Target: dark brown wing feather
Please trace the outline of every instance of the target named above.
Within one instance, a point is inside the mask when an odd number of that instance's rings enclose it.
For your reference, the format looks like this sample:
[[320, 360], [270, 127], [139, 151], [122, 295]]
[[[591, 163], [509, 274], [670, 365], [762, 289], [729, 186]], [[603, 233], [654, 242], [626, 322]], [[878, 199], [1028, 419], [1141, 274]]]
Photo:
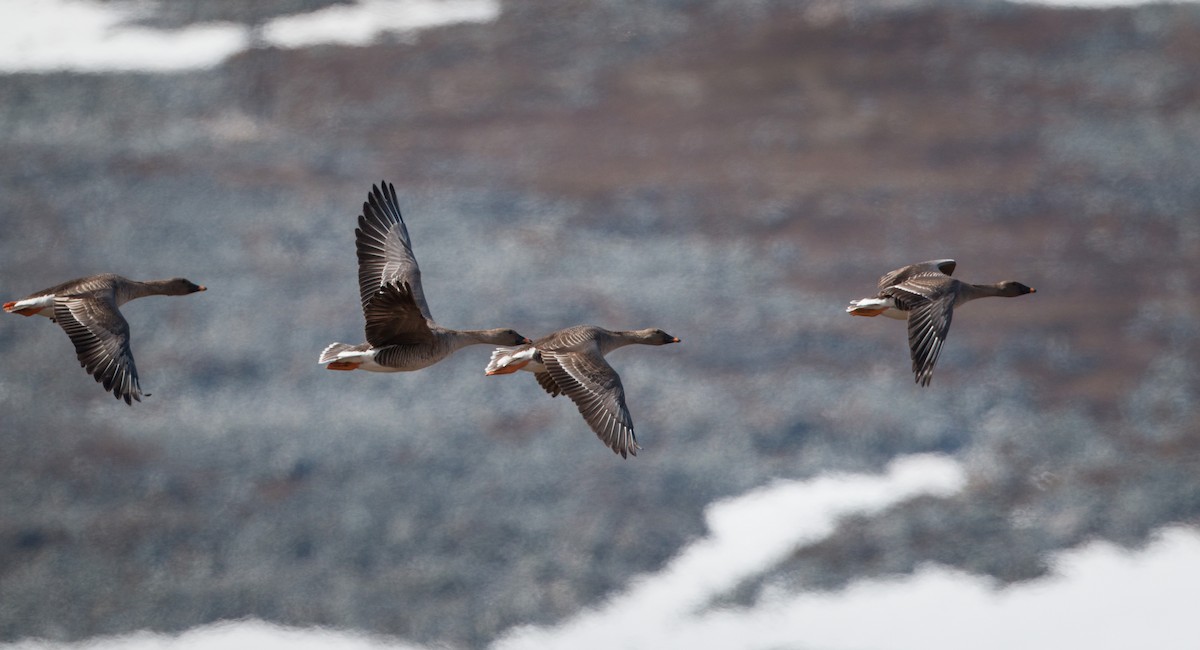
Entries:
[[387, 284], [374, 293], [364, 305], [366, 339], [373, 346], [425, 344], [433, 341], [435, 337], [415, 300], [410, 286], [406, 283]]
[[50, 295], [60, 296], [80, 296], [101, 291], [110, 291], [117, 282], [127, 282], [125, 278], [112, 273], [103, 273], [73, 279], [43, 290], [34, 292], [21, 300]]
[[539, 350], [567, 351], [572, 350], [584, 350], [594, 345], [598, 337], [609, 332], [598, 327], [586, 325], [578, 325], [556, 331], [537, 340], [532, 344]]
[[881, 290], [879, 295], [893, 298], [900, 309], [905, 310], [913, 308], [921, 301], [936, 301], [948, 295], [953, 300], [953, 292], [958, 281], [936, 271], [930, 272], [926, 271], [913, 274], [900, 283]]
[[881, 290], [901, 283], [918, 274], [932, 274], [948, 276], [952, 275], [956, 267], [956, 262], [952, 259], [944, 259], [940, 260], [932, 260], [909, 265], [892, 271], [884, 275], [880, 278], [878, 286]]
[[131, 404], [133, 400], [141, 401], [142, 393], [129, 342], [129, 325], [112, 302], [106, 299], [88, 296], [56, 297], [55, 304], [55, 320], [65, 331], [73, 343], [81, 366], [117, 398]]
[[907, 324], [912, 366], [916, 381], [926, 387], [931, 381], [933, 370], [948, 332], [953, 314], [953, 294], [947, 294], [935, 300], [920, 300], [909, 310]]
[[636, 442], [632, 420], [625, 403], [623, 387], [616, 372], [597, 351], [554, 352], [542, 350], [542, 358], [548, 374], [558, 389], [572, 400], [589, 426], [606, 445], [623, 457], [636, 454], [639, 447]]
[[564, 392], [563, 391], [554, 380], [550, 373], [546, 371], [535, 373], [535, 377], [539, 385], [552, 397], [556, 397]]
[[356, 247], [359, 264], [360, 299], [365, 312], [376, 293], [387, 285], [405, 283], [409, 285], [415, 303], [425, 319], [431, 319], [428, 306], [423, 295], [420, 270], [412, 250], [410, 238], [399, 209], [393, 184], [383, 182], [382, 187], [374, 186], [359, 218], [356, 232]]

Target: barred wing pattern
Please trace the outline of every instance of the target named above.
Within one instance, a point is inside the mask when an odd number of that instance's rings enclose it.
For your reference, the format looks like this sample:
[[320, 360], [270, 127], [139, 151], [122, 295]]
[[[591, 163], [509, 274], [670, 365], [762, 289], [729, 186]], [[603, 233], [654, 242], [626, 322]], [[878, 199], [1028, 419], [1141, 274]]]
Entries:
[[953, 312], [952, 308], [953, 300], [941, 299], [942, 300], [923, 301], [910, 311], [907, 321], [907, 325], [913, 371], [915, 375], [915, 381], [926, 387], [931, 381], [934, 366], [937, 360], [949, 329]]
[[420, 269], [413, 253], [409, 236], [399, 209], [394, 187], [391, 183], [381, 182], [382, 187], [373, 185], [372, 191], [363, 207], [356, 230], [356, 247], [359, 264], [360, 299], [365, 313], [371, 301], [382, 288], [388, 285], [406, 283], [410, 288], [413, 299], [421, 315], [428, 320], [432, 320], [422, 289]]
[[902, 283], [885, 289], [882, 294], [892, 297], [899, 308], [908, 312], [907, 324], [910, 352], [915, 381], [926, 387], [931, 381], [933, 370], [950, 327], [958, 282], [936, 269], [925, 269], [911, 275]]
[[129, 343], [129, 325], [111, 301], [87, 296], [55, 298], [55, 320], [65, 331], [73, 343], [81, 366], [117, 398], [131, 405], [133, 400], [141, 401], [142, 393]]
[[892, 271], [882, 276], [879, 281], [878, 288], [882, 290], [898, 285], [917, 275], [932, 274], [951, 276], [956, 267], [956, 261], [952, 259], [942, 259], [922, 262], [906, 266]]
[[535, 378], [540, 386], [552, 397], [556, 397], [563, 392], [548, 371], [543, 371], [535, 373]]
[[[639, 449], [634, 434], [632, 420], [625, 403], [624, 392], [619, 376], [600, 354], [598, 349], [564, 352], [543, 350], [541, 355], [548, 374], [558, 389], [575, 403], [584, 419], [601, 440], [616, 453], [624, 457], [635, 455]], [[553, 395], [553, 391], [539, 378], [539, 383]]]

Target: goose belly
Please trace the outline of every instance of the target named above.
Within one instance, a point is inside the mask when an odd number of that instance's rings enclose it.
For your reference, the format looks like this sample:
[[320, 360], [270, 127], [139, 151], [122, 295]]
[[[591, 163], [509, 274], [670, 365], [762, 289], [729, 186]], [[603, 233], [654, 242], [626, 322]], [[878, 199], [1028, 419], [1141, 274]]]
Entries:
[[377, 350], [372, 349], [357, 354], [354, 359], [346, 359], [360, 363], [358, 369], [373, 372], [398, 372], [402, 370], [401, 368], [396, 368], [380, 365], [375, 358]]
[[411, 348], [407, 346], [386, 346], [381, 348], [374, 348], [361, 352], [358, 360], [362, 365], [358, 369], [385, 373], [416, 371], [431, 366], [448, 356], [453, 351], [437, 347], [419, 346]]

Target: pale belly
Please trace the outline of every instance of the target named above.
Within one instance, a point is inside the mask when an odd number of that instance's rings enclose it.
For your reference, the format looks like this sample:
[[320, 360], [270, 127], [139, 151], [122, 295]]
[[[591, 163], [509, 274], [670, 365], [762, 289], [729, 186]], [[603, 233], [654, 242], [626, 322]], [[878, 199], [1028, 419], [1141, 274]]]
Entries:
[[365, 351], [339, 354], [339, 360], [361, 364], [355, 369], [383, 373], [408, 372], [418, 370], [431, 366], [442, 360], [447, 354], [420, 354], [402, 355], [400, 366], [383, 365], [377, 361], [376, 356], [379, 351], [375, 349], [369, 349]]

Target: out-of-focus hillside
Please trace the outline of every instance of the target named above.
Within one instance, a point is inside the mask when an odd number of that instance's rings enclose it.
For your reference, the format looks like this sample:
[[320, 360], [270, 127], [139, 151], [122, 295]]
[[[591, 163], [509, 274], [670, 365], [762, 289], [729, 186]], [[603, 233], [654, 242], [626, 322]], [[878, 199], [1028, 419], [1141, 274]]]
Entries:
[[[213, 70], [174, 74], [9, 74], [1, 77], [0, 289], [7, 300], [82, 274], [112, 270], [138, 279], [182, 275], [211, 288], [203, 295], [133, 302], [126, 310], [147, 401], [127, 409], [77, 368], [67, 337], [42, 319], [0, 321], [0, 445], [0, 638], [84, 636], [143, 628], [170, 630], [237, 616], [354, 628], [478, 648], [517, 622], [551, 621], [602, 598], [634, 573], [656, 568], [700, 529], [704, 504], [778, 478], [878, 467], [902, 452], [943, 451], [966, 461], [973, 480], [961, 497], [915, 499], [879, 515], [848, 520], [831, 540], [805, 548], [761, 580], [819, 589], [937, 561], [1015, 581], [1041, 574], [1045, 553], [1097, 536], [1138, 545], [1155, 526], [1200, 517], [1197, 357], [1200, 119], [1200, 9], [1186, 4], [1083, 12], [998, 4], [753, 3], [578, 3], [508, 1], [496, 23], [437, 29], [363, 48], [254, 49]], [[352, 235], [359, 204], [380, 177], [396, 183], [435, 318], [449, 327], [511, 326], [531, 337], [583, 321], [615, 328], [658, 326], [684, 339], [682, 345], [614, 352], [644, 453], [622, 462], [595, 440], [569, 402], [549, 399], [529, 376], [483, 377], [488, 350], [473, 347], [419, 374], [326, 373], [314, 361], [325, 343], [362, 340]], [[958, 313], [930, 388], [913, 385], [901, 323], [845, 317], [845, 301], [870, 294], [881, 273], [911, 261], [954, 256], [966, 281], [1018, 280], [1039, 288], [1036, 296], [976, 303]], [[263, 18], [167, 5], [150, 23]], [[759, 581], [729, 597], [754, 599]]]

